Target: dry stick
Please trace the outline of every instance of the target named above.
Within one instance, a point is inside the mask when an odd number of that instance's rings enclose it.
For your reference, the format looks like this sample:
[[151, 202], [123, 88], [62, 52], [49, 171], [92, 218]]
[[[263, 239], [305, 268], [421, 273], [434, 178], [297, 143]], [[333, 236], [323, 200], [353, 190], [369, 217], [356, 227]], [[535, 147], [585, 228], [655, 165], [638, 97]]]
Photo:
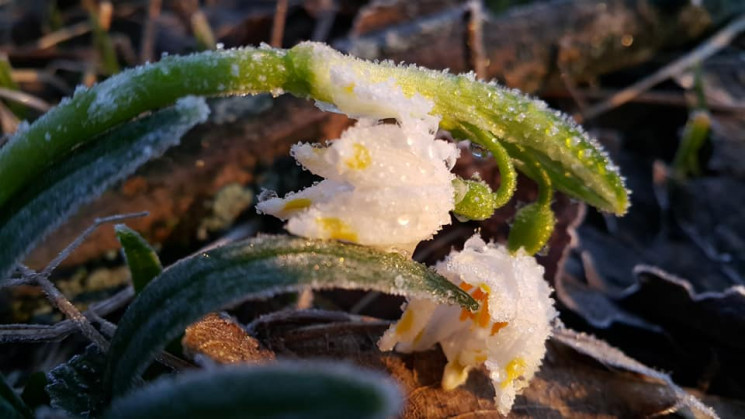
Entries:
[[630, 101], [643, 92], [663, 81], [684, 71], [711, 56], [726, 46], [741, 32], [745, 29], [745, 15], [741, 15], [701, 45], [689, 53], [658, 70], [658, 71], [623, 90], [604, 101], [596, 105], [590, 107], [581, 115], [581, 119], [588, 120]]
[[[0, 127], [4, 135], [13, 134], [17, 129], [20, 122], [18, 118], [4, 103], [0, 102]], [[4, 144], [6, 140], [4, 141], [0, 141], [0, 146]]]
[[[683, 94], [675, 92], [651, 91], [641, 93], [629, 102], [636, 103], [640, 103], [671, 106], [688, 108], [691, 104]], [[618, 91], [603, 89], [577, 89], [575, 93], [585, 98], [599, 100], [603, 100], [618, 93]], [[715, 112], [745, 114], [745, 105], [720, 103], [708, 103], [707, 106], [710, 111]], [[551, 90], [540, 93], [542, 98], [573, 98], [573, 94], [567, 90]]]
[[143, 63], [153, 60], [155, 40], [155, 22], [158, 18], [161, 10], [162, 0], [149, 0], [148, 5], [148, 14], [143, 29], [142, 39], [140, 51], [140, 61]]
[[68, 40], [88, 33], [92, 31], [92, 27], [89, 21], [79, 23], [69, 26], [44, 36], [36, 42], [36, 49], [46, 49]]
[[281, 48], [287, 12], [288, 8], [288, 4], [287, 0], [277, 0], [276, 10], [274, 15], [271, 38], [270, 45], [276, 48]]
[[487, 77], [487, 62], [485, 58], [485, 52], [483, 32], [483, 24], [484, 18], [483, 5], [481, 0], [470, 0], [467, 6], [470, 12], [470, 16], [468, 26], [468, 43], [472, 67], [478, 80], [485, 80]]
[[[186, 361], [165, 351], [162, 351], [155, 355], [155, 359], [164, 366], [168, 367], [174, 371], [182, 371], [182, 370], [194, 368], [195, 366]], [[91, 311], [90, 316], [92, 320], [100, 324], [102, 332], [110, 338], [115, 334], [117, 327], [114, 323], [110, 322], [102, 317], [97, 313]]]
[[[54, 269], [87, 239], [97, 227], [105, 223], [116, 222], [132, 218], [146, 216], [148, 212], [141, 212], [139, 213], [118, 215], [96, 219], [93, 224], [64, 249], [39, 273], [33, 275], [34, 280], [42, 289], [47, 296], [51, 304], [60, 311], [79, 328], [81, 332], [104, 352], [108, 349], [109, 343], [103, 335], [93, 327], [86, 317], [64, 296], [48, 278]], [[30, 269], [26, 268], [24, 274], [30, 274]]]
[[323, 42], [327, 39], [332, 27], [338, 11], [338, 7], [335, 0], [321, 0], [319, 16], [313, 30], [311, 38], [312, 41], [316, 41]]
[[65, 259], [85, 241], [100, 225], [117, 222], [129, 219], [147, 216], [150, 213], [146, 211], [142, 211], [142, 212], [123, 214], [100, 218], [96, 218], [93, 224], [89, 227], [55, 257], [44, 269], [39, 275], [47, 277], [51, 274], [52, 271], [58, 267], [61, 262]]
[[0, 87], [0, 98], [1, 98], [16, 102], [42, 112], [46, 112], [52, 107], [43, 100], [24, 92], [16, 90]]
[[14, 69], [12, 72], [12, 77], [15, 82], [20, 83], [45, 83], [59, 90], [67, 95], [73, 92], [69, 85], [61, 78], [44, 70], [28, 69]]
[[[58, 341], [66, 337], [77, 330], [77, 325], [70, 320], [64, 320], [52, 325], [14, 324], [0, 325], [0, 343], [33, 342], [49, 342]], [[86, 318], [93, 321], [98, 317], [107, 315], [116, 310], [122, 307], [134, 297], [134, 290], [131, 286], [122, 290], [105, 300], [90, 305], [88, 309], [83, 313]]]

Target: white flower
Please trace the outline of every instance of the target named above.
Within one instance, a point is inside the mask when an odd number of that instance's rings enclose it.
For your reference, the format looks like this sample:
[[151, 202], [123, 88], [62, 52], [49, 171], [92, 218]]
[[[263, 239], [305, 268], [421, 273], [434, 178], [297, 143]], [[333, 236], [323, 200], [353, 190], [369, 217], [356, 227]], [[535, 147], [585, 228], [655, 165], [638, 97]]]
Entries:
[[469, 371], [483, 363], [489, 372], [496, 393], [495, 402], [501, 414], [509, 413], [516, 395], [526, 387], [539, 368], [546, 351], [545, 342], [550, 335], [552, 321], [556, 316], [550, 288], [543, 278], [543, 269], [533, 258], [522, 253], [513, 256], [503, 246], [485, 242], [477, 234], [466, 242], [462, 252], [453, 252], [435, 267], [437, 271], [481, 302], [481, 309], [475, 314], [456, 306], [440, 305], [429, 300], [409, 300], [401, 319], [386, 332], [379, 342], [380, 350], [396, 350], [403, 352], [426, 350], [439, 343], [448, 360], [442, 379], [442, 388], [453, 389], [466, 381]]
[[411, 252], [420, 241], [428, 239], [444, 225], [450, 223], [450, 212], [454, 207], [453, 174], [449, 172], [460, 152], [455, 145], [435, 138], [439, 119], [428, 114], [433, 104], [419, 96], [408, 98], [390, 83], [362, 84], [339, 92], [351, 96], [362, 96], [370, 100], [371, 92], [375, 92], [378, 101], [383, 100], [381, 92], [389, 91], [386, 116], [396, 116], [398, 124], [384, 124], [372, 119], [360, 119], [357, 124], [344, 132], [341, 137], [325, 147], [318, 147], [308, 144], [298, 144], [292, 147], [291, 155], [309, 171], [326, 178], [318, 184], [283, 198], [273, 198], [262, 201], [257, 206], [258, 211], [289, 220], [286, 227], [292, 234], [312, 238], [342, 240], [385, 249]]

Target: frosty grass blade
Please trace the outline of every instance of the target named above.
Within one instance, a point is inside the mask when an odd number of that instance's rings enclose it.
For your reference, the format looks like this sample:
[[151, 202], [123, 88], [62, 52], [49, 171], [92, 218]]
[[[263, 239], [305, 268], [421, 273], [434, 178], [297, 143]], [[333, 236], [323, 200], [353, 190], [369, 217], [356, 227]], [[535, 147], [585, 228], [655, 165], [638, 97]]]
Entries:
[[337, 362], [283, 361], [275, 364], [256, 366], [238, 365], [188, 372], [175, 377], [162, 378], [157, 381], [114, 401], [110, 410], [104, 417], [108, 419], [159, 417], [181, 418], [194, 417], [197, 412], [209, 412], [206, 417], [308, 418], [312, 419], [343, 418], [384, 419], [397, 416], [402, 406], [401, 395], [393, 382], [382, 374]]
[[116, 182], [131, 174], [144, 163], [163, 154], [167, 149], [179, 143], [182, 136], [193, 127], [207, 118], [209, 110], [203, 98], [187, 97], [179, 100], [176, 106], [121, 126], [105, 134], [94, 143], [76, 150], [57, 163], [46, 168], [42, 174], [24, 187], [23, 191], [15, 196], [11, 202], [0, 208], [0, 254], [0, 280], [5, 279], [15, 266], [33, 247], [40, 240], [62, 223], [83, 204], [95, 198]]
[[122, 317], [111, 343], [104, 383], [105, 389], [111, 395], [119, 395], [131, 389], [136, 378], [144, 371], [153, 355], [169, 341], [183, 332], [184, 328], [207, 313], [250, 297], [265, 298], [278, 293], [292, 291], [305, 287], [326, 288], [367, 289], [422, 299], [431, 299], [444, 304], [456, 304], [473, 311], [479, 306], [470, 296], [438, 274], [422, 265], [395, 253], [385, 253], [360, 246], [279, 236], [264, 236], [212, 250], [182, 260], [165, 270], [143, 290]]

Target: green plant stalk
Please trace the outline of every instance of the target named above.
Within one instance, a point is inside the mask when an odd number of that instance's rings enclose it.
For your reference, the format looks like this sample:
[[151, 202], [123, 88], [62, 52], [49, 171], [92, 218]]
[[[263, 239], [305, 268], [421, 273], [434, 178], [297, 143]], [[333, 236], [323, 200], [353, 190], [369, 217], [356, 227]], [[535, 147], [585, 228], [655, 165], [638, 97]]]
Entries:
[[708, 111], [699, 109], [691, 112], [688, 120], [685, 126], [679, 147], [674, 158], [673, 165], [674, 171], [678, 177], [683, 179], [690, 175], [697, 176], [701, 174], [701, 169], [699, 161], [699, 152], [708, 137], [711, 123], [711, 118]]
[[156, 64], [147, 65], [122, 72], [89, 89], [80, 87], [70, 100], [64, 100], [56, 107], [41, 117], [25, 130], [20, 130], [0, 151], [0, 206], [4, 206], [11, 197], [48, 167], [77, 147], [93, 139], [100, 134], [147, 111], [169, 106], [179, 98], [188, 95], [253, 94], [269, 91], [280, 92], [281, 87], [292, 84], [291, 72], [288, 68], [285, 52], [274, 50], [243, 49], [227, 51], [202, 53], [184, 57], [167, 57]]
[[[606, 211], [623, 214], [628, 206], [628, 193], [618, 172], [600, 147], [577, 126], [561, 115], [547, 109], [545, 103], [527, 98], [518, 92], [479, 82], [471, 76], [456, 76], [415, 67], [402, 67], [387, 63], [371, 63], [345, 56], [322, 44], [303, 43], [287, 51], [274, 49], [241, 49], [205, 52], [184, 57], [168, 57], [157, 63], [125, 71], [89, 89], [79, 89], [71, 100], [64, 102], [14, 137], [0, 152], [0, 206], [4, 205], [16, 192], [53, 162], [80, 144], [90, 140], [100, 133], [143, 112], [169, 105], [183, 95], [220, 95], [288, 92], [301, 97], [337, 104], [350, 94], [349, 87], [331, 81], [332, 70], [340, 68], [356, 76], [360, 83], [386, 82], [393, 79], [406, 95], [419, 94], [435, 102], [432, 113], [442, 116], [441, 127], [461, 133], [464, 122], [481, 131], [483, 136], [471, 139], [492, 150], [494, 146], [482, 138], [498, 138], [513, 160], [520, 160], [509, 151], [519, 145], [544, 167], [556, 188]], [[377, 117], [387, 117], [384, 102], [373, 107]]]

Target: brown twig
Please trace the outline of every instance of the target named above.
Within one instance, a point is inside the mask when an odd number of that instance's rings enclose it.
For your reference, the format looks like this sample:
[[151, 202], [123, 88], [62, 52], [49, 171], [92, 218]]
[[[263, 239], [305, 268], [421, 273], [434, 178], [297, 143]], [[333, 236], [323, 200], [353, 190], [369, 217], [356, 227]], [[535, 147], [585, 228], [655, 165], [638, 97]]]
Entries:
[[472, 68], [479, 80], [483, 80], [487, 78], [487, 62], [485, 56], [485, 52], [483, 32], [483, 28], [484, 14], [482, 0], [470, 0], [468, 3], [469, 14], [468, 33], [468, 43]]
[[11, 101], [16, 102], [39, 111], [44, 112], [48, 111], [52, 107], [43, 100], [27, 93], [17, 90], [0, 87], [0, 98], [6, 99]]
[[284, 31], [285, 24], [288, 7], [288, 0], [277, 0], [276, 10], [274, 16], [270, 45], [277, 48], [281, 48]]
[[331, 30], [338, 11], [338, 6], [336, 0], [320, 0], [320, 9], [313, 31], [311, 38], [312, 41], [326, 41]]
[[745, 29], [745, 15], [741, 15], [705, 42], [686, 55], [665, 66], [649, 76], [635, 83], [604, 101], [590, 107], [581, 115], [581, 119], [586, 120], [594, 118], [610, 110], [628, 102], [643, 92], [648, 90], [655, 85], [673, 76], [685, 71], [689, 68], [711, 56], [726, 46], [741, 32]]
[[155, 34], [156, 36], [155, 27], [156, 21], [160, 15], [162, 0], [149, 0], [148, 5], [148, 14], [145, 23], [143, 27], [142, 40], [140, 47], [140, 60], [142, 63], [154, 60], [154, 56]]
[[36, 43], [36, 49], [45, 49], [50, 48], [58, 44], [79, 36], [84, 35], [92, 31], [92, 26], [90, 22], [85, 21], [61, 29], [48, 34], [38, 39]]
[[[128, 214], [99, 218], [64, 249], [40, 272], [36, 272], [23, 265], [19, 266], [24, 277], [32, 279], [35, 284], [40, 286], [52, 305], [66, 316], [82, 334], [103, 351], [108, 350], [109, 342], [90, 322], [88, 318], [73, 305], [48, 278], [57, 266], [88, 238], [96, 228], [105, 223], [117, 222], [132, 218], [145, 216], [148, 212]], [[41, 329], [32, 327], [37, 330]]]

